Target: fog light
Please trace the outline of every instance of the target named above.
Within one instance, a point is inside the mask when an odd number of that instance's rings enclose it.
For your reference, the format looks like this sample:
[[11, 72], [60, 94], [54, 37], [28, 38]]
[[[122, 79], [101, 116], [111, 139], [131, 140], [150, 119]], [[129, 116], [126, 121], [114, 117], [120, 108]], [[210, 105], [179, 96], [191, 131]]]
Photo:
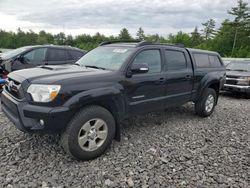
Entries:
[[40, 125], [42, 125], [43, 127], [44, 123], [44, 120], [40, 119], [39, 121]]

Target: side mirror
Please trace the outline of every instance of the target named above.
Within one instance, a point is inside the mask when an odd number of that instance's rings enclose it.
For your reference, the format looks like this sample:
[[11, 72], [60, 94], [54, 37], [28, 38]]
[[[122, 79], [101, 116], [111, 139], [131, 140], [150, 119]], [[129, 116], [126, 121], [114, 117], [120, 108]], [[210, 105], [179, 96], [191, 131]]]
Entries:
[[147, 64], [143, 63], [141, 63], [135, 64], [137, 63], [133, 64], [130, 70], [131, 70], [131, 72], [136, 74], [141, 73], [147, 73], [149, 70], [149, 68]]
[[24, 56], [20, 55], [22, 56], [19, 56], [19, 60], [21, 63], [25, 63], [26, 62]]
[[25, 60], [23, 56], [21, 55], [19, 56], [14, 60], [16, 60], [24, 64], [25, 62]]

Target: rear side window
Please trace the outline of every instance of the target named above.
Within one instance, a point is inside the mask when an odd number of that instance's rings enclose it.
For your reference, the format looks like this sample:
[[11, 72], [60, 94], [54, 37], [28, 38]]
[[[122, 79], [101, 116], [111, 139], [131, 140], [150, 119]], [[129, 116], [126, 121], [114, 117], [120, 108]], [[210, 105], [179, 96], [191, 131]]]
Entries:
[[186, 69], [187, 65], [186, 58], [185, 59], [185, 54], [183, 52], [170, 50], [166, 50], [165, 52], [165, 56], [166, 62], [167, 70], [175, 70]]
[[209, 55], [209, 59], [210, 61], [211, 67], [221, 67], [221, 63], [218, 57], [219, 56]]
[[136, 57], [133, 62], [134, 63], [143, 63], [147, 64], [149, 68], [149, 72], [147, 73], [157, 73], [161, 72], [161, 60], [160, 51], [158, 50], [146, 50], [141, 52], [136, 56]]
[[60, 49], [55, 49], [51, 48], [50, 50], [49, 48], [48, 61], [65, 61], [70, 59], [66, 50]]
[[69, 50], [70, 56], [71, 54], [71, 59], [76, 60], [80, 59], [84, 54], [84, 53], [79, 51], [73, 50]]
[[195, 53], [194, 56], [194, 57], [197, 67], [204, 67], [202, 68], [210, 67], [210, 63], [208, 54]]

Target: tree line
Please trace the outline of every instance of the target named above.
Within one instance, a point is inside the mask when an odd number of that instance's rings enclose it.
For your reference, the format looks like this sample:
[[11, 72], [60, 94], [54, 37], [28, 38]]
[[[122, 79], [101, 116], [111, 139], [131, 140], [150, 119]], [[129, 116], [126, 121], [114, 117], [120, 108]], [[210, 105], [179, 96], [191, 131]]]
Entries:
[[237, 0], [237, 6], [230, 9], [228, 13], [234, 19], [225, 19], [217, 29], [215, 19], [210, 19], [206, 22], [202, 24], [202, 28], [200, 29], [196, 26], [191, 34], [180, 31], [176, 34], [169, 34], [166, 38], [157, 34], [151, 35], [146, 35], [143, 29], [140, 27], [137, 32], [135, 38], [133, 38], [127, 29], [123, 28], [118, 36], [106, 36], [98, 32], [92, 36], [88, 34], [82, 34], [74, 37], [71, 35], [66, 35], [62, 32], [58, 34], [53, 34], [43, 31], [36, 33], [31, 30], [25, 32], [18, 28], [17, 32], [8, 32], [0, 29], [0, 48], [16, 48], [29, 45], [49, 44], [66, 45], [74, 46], [86, 50], [90, 50], [98, 46], [102, 41], [125, 40], [144, 40], [153, 42], [164, 43], [182, 44], [188, 47], [210, 50], [219, 52], [224, 57], [250, 57], [250, 5], [242, 0]]

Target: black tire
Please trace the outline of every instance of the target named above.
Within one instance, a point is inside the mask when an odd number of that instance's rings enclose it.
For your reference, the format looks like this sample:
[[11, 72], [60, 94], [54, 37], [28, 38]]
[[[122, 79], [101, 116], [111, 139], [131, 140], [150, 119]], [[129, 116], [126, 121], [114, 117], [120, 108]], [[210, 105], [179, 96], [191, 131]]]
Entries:
[[246, 93], [246, 99], [250, 99], [250, 93]]
[[[110, 112], [104, 108], [99, 106], [89, 106], [84, 108], [74, 116], [61, 136], [61, 142], [62, 146], [66, 152], [67, 153], [71, 156], [77, 159], [82, 160], [90, 160], [96, 158], [104, 153], [106, 149], [110, 146], [115, 135], [115, 129], [116, 127], [114, 118]], [[103, 120], [106, 124], [107, 130], [107, 135], [105, 139], [103, 139], [103, 142], [96, 150], [92, 151], [87, 151], [82, 148], [79, 143], [78, 140], [79, 133], [85, 123], [90, 122], [92, 121], [89, 121], [96, 118]]]
[[[196, 114], [202, 117], [206, 117], [211, 115], [213, 112], [216, 105], [217, 97], [216, 91], [215, 90], [211, 88], [206, 88], [208, 89], [205, 89], [202, 95], [199, 100], [195, 103], [195, 108]], [[213, 108], [212, 106], [211, 110], [207, 111], [206, 108], [206, 101], [207, 101], [209, 96], [211, 96], [212, 95], [214, 99]]]

